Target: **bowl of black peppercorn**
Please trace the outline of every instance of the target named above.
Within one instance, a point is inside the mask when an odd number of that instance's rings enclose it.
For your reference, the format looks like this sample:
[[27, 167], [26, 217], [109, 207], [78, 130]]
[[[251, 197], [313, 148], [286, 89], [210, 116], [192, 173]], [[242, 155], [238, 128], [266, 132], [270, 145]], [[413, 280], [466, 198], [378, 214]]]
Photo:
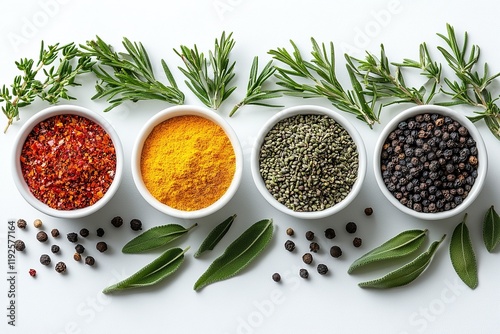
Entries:
[[383, 130], [376, 144], [374, 152], [374, 168], [376, 181], [385, 197], [398, 209], [419, 219], [434, 220], [449, 218], [463, 211], [477, 198], [483, 187], [488, 165], [488, 159], [485, 145], [479, 132], [473, 124], [464, 114], [446, 107], [426, 105], [409, 108], [394, 117]]

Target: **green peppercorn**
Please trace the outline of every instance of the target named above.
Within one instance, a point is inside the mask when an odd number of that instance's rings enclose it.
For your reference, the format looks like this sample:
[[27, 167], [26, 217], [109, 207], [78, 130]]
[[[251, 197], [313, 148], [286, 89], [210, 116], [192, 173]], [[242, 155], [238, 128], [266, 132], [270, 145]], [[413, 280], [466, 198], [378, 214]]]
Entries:
[[85, 251], [85, 247], [83, 245], [79, 244], [78, 243], [75, 247], [75, 251], [80, 254], [81, 254]]
[[272, 279], [276, 282], [280, 282], [281, 278], [280, 274], [279, 273], [275, 273], [272, 275]]
[[40, 257], [40, 263], [43, 265], [49, 265], [51, 263], [51, 259], [49, 255], [47, 254], [42, 254]]
[[118, 228], [119, 227], [123, 224], [123, 220], [122, 217], [118, 216], [117, 216], [113, 218], [112, 217], [111, 223], [114, 227]]
[[24, 242], [21, 240], [16, 240], [14, 244], [15, 250], [18, 251], [24, 251], [26, 247]]
[[320, 275], [324, 275], [327, 274], [328, 270], [328, 267], [324, 264], [318, 264], [317, 269], [317, 270]]
[[338, 246], [332, 246], [330, 249], [330, 255], [335, 258], [339, 258], [342, 254], [342, 251], [340, 247]]
[[19, 219], [17, 222], [17, 227], [21, 229], [25, 229], [27, 226], [27, 222], [23, 219]]
[[291, 252], [294, 251], [295, 247], [295, 243], [293, 241], [289, 240], [288, 239], [285, 243], [285, 249]]
[[54, 253], [54, 254], [59, 253], [60, 249], [61, 248], [57, 245], [52, 245], [51, 248], [51, 252]]
[[93, 266], [95, 263], [95, 259], [91, 256], [87, 256], [85, 259], [85, 264], [91, 266]]
[[294, 230], [291, 228], [287, 228], [286, 233], [288, 236], [293, 236], [294, 234]]
[[55, 267], [56, 272], [61, 273], [67, 272], [66, 271], [66, 264], [63, 262], [58, 262]]
[[357, 225], [353, 222], [348, 222], [346, 225], [346, 230], [347, 232], [353, 234], [351, 233], [355, 233], [357, 229]]
[[138, 219], [132, 219], [130, 222], [130, 226], [133, 231], [137, 231], [142, 230], [142, 222]]
[[74, 243], [78, 241], [78, 234], [73, 232], [67, 234], [67, 238], [70, 242]]
[[356, 247], [360, 247], [362, 244], [362, 239], [358, 237], [357, 237], [353, 239], [353, 245]]
[[96, 248], [100, 253], [101, 251], [101, 253], [106, 251], [108, 247], [106, 243], [106, 242], [101, 241], [96, 244]]
[[36, 236], [37, 240], [41, 242], [46, 242], [48, 240], [48, 236], [47, 236], [46, 232], [42, 231], [39, 231]]
[[310, 243], [310, 251], [316, 253], [319, 251], [320, 247], [318, 243], [314, 242]]
[[312, 254], [308, 253], [305, 253], [302, 257], [303, 262], [306, 264], [311, 264], [313, 260], [313, 258]]
[[307, 269], [300, 269], [299, 272], [300, 277], [306, 279], [309, 277], [309, 273], [308, 273]]
[[307, 231], [305, 235], [307, 240], [311, 241], [312, 240], [314, 239], [314, 232], [311, 231]]
[[58, 229], [55, 228], [51, 230], [51, 233], [52, 237], [56, 238], [59, 237], [60, 233]]
[[88, 229], [84, 228], [82, 228], [79, 233], [80, 235], [81, 236], [85, 238], [89, 236], [90, 233]]
[[336, 234], [334, 229], [332, 228], [327, 228], [325, 231], [325, 236], [327, 239], [331, 239], [335, 238]]
[[98, 228], [96, 231], [96, 233], [98, 237], [102, 237], [105, 233], [104, 229], [102, 228]]
[[43, 225], [41, 220], [39, 219], [35, 219], [33, 224], [35, 228], [41, 228], [42, 226]]

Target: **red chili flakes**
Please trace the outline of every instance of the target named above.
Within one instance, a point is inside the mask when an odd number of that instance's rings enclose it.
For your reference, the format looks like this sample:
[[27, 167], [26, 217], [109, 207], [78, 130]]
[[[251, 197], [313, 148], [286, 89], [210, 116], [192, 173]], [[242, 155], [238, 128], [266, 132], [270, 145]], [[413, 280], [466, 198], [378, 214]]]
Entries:
[[101, 126], [89, 119], [80, 116], [67, 114], [55, 116], [47, 119], [36, 125], [28, 136], [23, 146], [20, 159], [23, 176], [30, 190], [36, 198], [50, 207], [59, 210], [72, 210], [91, 206], [104, 196], [114, 178], [116, 167], [116, 152], [111, 138]]

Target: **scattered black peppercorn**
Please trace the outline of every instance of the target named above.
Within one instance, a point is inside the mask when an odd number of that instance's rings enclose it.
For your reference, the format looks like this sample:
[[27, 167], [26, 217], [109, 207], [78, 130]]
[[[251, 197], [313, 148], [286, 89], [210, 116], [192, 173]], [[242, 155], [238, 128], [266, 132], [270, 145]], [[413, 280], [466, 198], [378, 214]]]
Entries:
[[91, 256], [87, 256], [85, 259], [85, 264], [91, 266], [93, 266], [95, 263], [95, 259]]
[[305, 235], [306, 239], [310, 241], [314, 239], [314, 232], [310, 231], [307, 231]]
[[118, 228], [119, 227], [123, 224], [123, 220], [122, 217], [118, 216], [117, 216], [113, 218], [112, 217], [111, 223], [114, 227]]
[[370, 207], [367, 208], [366, 207], [364, 211], [365, 215], [369, 216], [373, 214], [373, 209]]
[[362, 244], [362, 239], [358, 237], [357, 237], [353, 239], [353, 245], [356, 247], [360, 247]]
[[327, 239], [331, 239], [335, 238], [336, 234], [334, 229], [332, 228], [327, 228], [325, 231], [325, 236]]
[[100, 252], [105, 252], [107, 249], [108, 248], [106, 242], [101, 241], [96, 244], [96, 249]]
[[18, 251], [24, 251], [26, 247], [24, 242], [21, 240], [16, 240], [14, 244], [15, 250]]
[[280, 274], [278, 273], [274, 273], [272, 276], [273, 281], [278, 282], [280, 282], [281, 278]]
[[289, 240], [288, 239], [285, 243], [285, 249], [291, 252], [294, 251], [295, 247], [295, 243], [293, 241]]
[[74, 243], [78, 241], [78, 234], [73, 232], [67, 234], [67, 238], [70, 242]]
[[357, 225], [353, 222], [348, 222], [346, 225], [346, 231], [349, 233], [355, 233], [357, 229]]
[[54, 254], [59, 253], [60, 249], [61, 248], [57, 245], [52, 245], [51, 248], [51, 252], [54, 253]]
[[57, 238], [60, 234], [59, 230], [55, 228], [51, 230], [51, 233], [52, 237]]
[[287, 235], [292, 236], [294, 235], [294, 230], [291, 228], [287, 228], [286, 233]]
[[330, 255], [335, 258], [339, 258], [342, 254], [342, 251], [340, 247], [338, 246], [332, 246], [330, 249]]
[[328, 273], [328, 267], [324, 264], [318, 264], [317, 269], [318, 273], [322, 275], [324, 275]]
[[316, 253], [319, 251], [320, 247], [318, 243], [314, 242], [313, 241], [310, 245], [310, 251]]
[[40, 263], [43, 265], [49, 265], [51, 263], [51, 259], [49, 255], [45, 254], [44, 254], [40, 256]]
[[80, 244], [77, 244], [75, 247], [75, 251], [80, 254], [82, 254], [85, 250], [84, 246]]
[[81, 254], [77, 252], [75, 252], [73, 256], [73, 259], [78, 262], [81, 260]]
[[300, 277], [306, 279], [309, 277], [309, 274], [307, 270], [305, 269], [300, 269], [299, 272]]
[[130, 226], [133, 231], [137, 231], [142, 230], [142, 222], [138, 219], [132, 219], [130, 222]]
[[90, 233], [88, 229], [84, 228], [82, 229], [81, 229], [79, 233], [80, 235], [81, 236], [85, 238], [89, 236]]
[[46, 232], [42, 231], [39, 231], [36, 236], [37, 240], [41, 242], [46, 242], [48, 240], [48, 236], [47, 236]]
[[105, 233], [104, 229], [102, 228], [98, 228], [96, 232], [96, 233], [98, 237], [102, 237]]
[[302, 257], [303, 262], [306, 264], [311, 264], [313, 260], [313, 258], [312, 254], [308, 253], [305, 253]]
[[66, 264], [63, 262], [58, 262], [55, 267], [56, 272], [60, 273], [64, 273], [66, 270]]
[[21, 229], [25, 229], [27, 226], [27, 222], [23, 219], [19, 219], [17, 222], [17, 227]]

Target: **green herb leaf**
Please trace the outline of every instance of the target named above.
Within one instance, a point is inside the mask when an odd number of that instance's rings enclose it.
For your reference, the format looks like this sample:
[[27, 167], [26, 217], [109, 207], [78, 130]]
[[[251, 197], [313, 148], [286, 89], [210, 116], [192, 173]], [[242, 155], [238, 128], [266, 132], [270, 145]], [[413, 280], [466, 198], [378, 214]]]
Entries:
[[151, 228], [136, 237], [127, 243], [122, 249], [122, 253], [140, 253], [164, 246], [182, 236], [198, 225], [196, 223], [187, 229], [180, 225], [176, 224], [169, 224]]
[[184, 250], [177, 248], [173, 248], [166, 251], [153, 261], [126, 279], [108, 287], [102, 291], [106, 294], [126, 289], [150, 286], [159, 282], [175, 272], [180, 267], [184, 260], [184, 253], [190, 248], [188, 247]]
[[252, 225], [237, 238], [234, 242], [230, 244], [222, 255], [215, 260], [196, 282], [194, 286], [194, 290], [199, 290], [205, 286], [212, 283], [230, 278], [237, 274], [251, 263], [264, 249], [272, 238], [273, 234], [273, 228], [272, 219], [264, 219]]
[[450, 256], [452, 264], [456, 272], [463, 282], [468, 285], [471, 289], [475, 289], [478, 284], [478, 276], [476, 259], [469, 234], [468, 228], [466, 224], [467, 214], [465, 214], [463, 221], [457, 225], [452, 235], [450, 243]]
[[493, 204], [488, 210], [485, 216], [483, 223], [483, 238], [486, 248], [490, 253], [494, 250], [500, 241], [500, 218], [498, 214], [495, 210]]
[[401, 233], [390, 239], [386, 242], [354, 261], [348, 270], [348, 273], [352, 273], [354, 270], [374, 262], [378, 262], [390, 259], [399, 258], [410, 254], [418, 250], [424, 240], [428, 230], [409, 230]]
[[435, 241], [430, 245], [428, 249], [412, 261], [382, 277], [377, 279], [365, 282], [359, 283], [359, 286], [365, 288], [372, 288], [383, 289], [397, 287], [406, 285], [410, 283], [420, 276], [423, 273], [430, 263], [438, 247], [444, 239], [446, 235], [444, 235], [439, 241]]
[[233, 222], [237, 215], [235, 214], [225, 220], [214, 228], [207, 236], [200, 246], [198, 250], [194, 255], [195, 258], [199, 257], [202, 253], [209, 250], [213, 250], [214, 248], [227, 232], [231, 226]]

